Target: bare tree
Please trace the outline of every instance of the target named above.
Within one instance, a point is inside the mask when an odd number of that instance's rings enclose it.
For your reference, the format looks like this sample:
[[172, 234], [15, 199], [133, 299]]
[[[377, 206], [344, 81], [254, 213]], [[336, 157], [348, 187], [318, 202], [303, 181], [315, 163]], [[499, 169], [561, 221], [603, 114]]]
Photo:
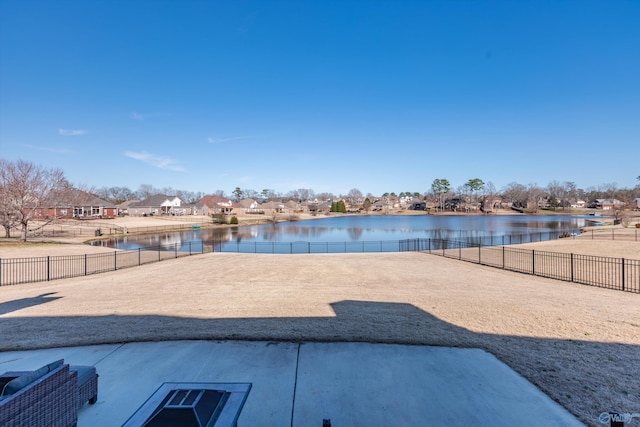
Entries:
[[348, 193], [346, 197], [349, 202], [350, 206], [354, 208], [357, 206], [362, 204], [363, 200], [363, 196], [362, 192], [358, 189], [354, 188], [352, 188]]
[[569, 181], [564, 181], [565, 193], [565, 198], [563, 206], [570, 207], [573, 202], [577, 201], [578, 195], [578, 190], [577, 186], [575, 182]]
[[256, 190], [250, 189], [244, 189], [243, 192], [244, 198], [250, 198], [255, 199], [259, 197], [260, 193], [259, 194]]
[[527, 207], [531, 209], [534, 213], [538, 212], [539, 208], [538, 203], [543, 195], [544, 195], [544, 191], [535, 183], [530, 183], [527, 187], [526, 193], [527, 195]]
[[0, 159], [0, 222], [5, 230], [5, 237], [9, 238], [12, 229], [17, 227], [19, 223], [18, 220], [18, 215], [16, 214], [10, 192], [9, 166], [9, 162], [3, 159]]
[[188, 204], [192, 204], [196, 203], [204, 197], [204, 193], [200, 192], [194, 192], [186, 190], [178, 190], [170, 195], [175, 195], [179, 197], [183, 202]]
[[494, 205], [497, 192], [494, 184], [490, 181], [488, 181], [485, 186], [483, 190], [483, 194], [482, 209], [486, 211], [490, 211], [494, 209]]
[[309, 200], [313, 198], [314, 197], [314, 193], [312, 189], [309, 189], [302, 188], [294, 190], [293, 190], [289, 192], [286, 196], [287, 198], [296, 200], [296, 201], [300, 202]]
[[134, 200], [135, 194], [132, 190], [126, 187], [111, 186], [113, 187], [102, 187], [96, 191], [96, 195], [101, 198], [116, 204], [122, 203], [129, 200]]
[[502, 190], [502, 195], [512, 206], [517, 208], [519, 207], [523, 208], [526, 207], [527, 195], [527, 188], [523, 185], [515, 182], [511, 182], [505, 186]]
[[136, 192], [137, 199], [144, 200], [156, 194], [158, 194], [158, 190], [153, 187], [152, 185], [148, 184], [141, 184]]
[[58, 206], [64, 199], [69, 197], [69, 193], [72, 188], [66, 179], [61, 169], [49, 169], [39, 166], [27, 161], [19, 160], [12, 162], [1, 159], [0, 168], [0, 187], [4, 194], [0, 198], [3, 204], [2, 211], [6, 212], [4, 216], [12, 219], [8, 222], [14, 225], [19, 225], [21, 229], [21, 240], [26, 242], [29, 223], [36, 215], [40, 209]]
[[316, 195], [316, 198], [321, 201], [324, 202], [325, 202], [328, 200], [332, 200], [336, 198], [336, 197], [334, 194], [326, 192], [324, 192]]
[[551, 205], [555, 208], [558, 204], [564, 207], [564, 201], [566, 198], [566, 191], [565, 186], [558, 181], [554, 180], [547, 185], [546, 190], [548, 195], [552, 201]]

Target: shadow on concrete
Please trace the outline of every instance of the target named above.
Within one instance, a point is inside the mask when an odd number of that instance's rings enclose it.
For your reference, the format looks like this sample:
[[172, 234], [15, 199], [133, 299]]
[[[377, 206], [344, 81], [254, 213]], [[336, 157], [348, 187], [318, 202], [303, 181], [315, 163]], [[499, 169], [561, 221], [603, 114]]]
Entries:
[[[600, 413], [611, 410], [621, 412], [637, 412], [637, 403], [640, 399], [640, 343], [636, 345], [477, 333], [444, 321], [412, 304], [359, 301], [347, 301], [331, 303], [335, 316], [322, 317], [207, 319], [161, 316], [39, 317], [4, 318], [0, 324], [1, 351], [131, 342], [183, 340], [243, 340], [313, 342], [358, 342], [481, 348], [493, 354], [585, 422], [592, 424]], [[44, 294], [35, 298], [6, 303], [13, 310], [53, 299]]]
[[53, 301], [63, 297], [50, 297], [50, 295], [55, 295], [57, 292], [51, 292], [35, 296], [37, 297], [26, 298], [0, 303], [0, 315], [6, 314], [23, 309]]

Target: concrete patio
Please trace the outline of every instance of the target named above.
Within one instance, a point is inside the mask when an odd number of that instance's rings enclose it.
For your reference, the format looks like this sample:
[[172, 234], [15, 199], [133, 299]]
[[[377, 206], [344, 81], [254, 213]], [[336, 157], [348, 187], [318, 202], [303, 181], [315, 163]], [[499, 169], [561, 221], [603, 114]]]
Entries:
[[98, 402], [94, 405], [85, 404], [79, 411], [79, 427], [121, 426], [163, 382], [251, 382], [253, 386], [238, 422], [240, 427], [273, 426], [320, 427], [323, 419], [331, 419], [332, 426], [424, 426], [428, 425], [557, 426], [582, 425], [576, 418], [530, 383], [484, 350], [386, 344], [346, 343], [308, 343], [245, 341], [167, 341], [73, 347], [0, 353], [0, 372], [35, 369], [61, 357], [71, 365], [95, 365], [100, 376]]

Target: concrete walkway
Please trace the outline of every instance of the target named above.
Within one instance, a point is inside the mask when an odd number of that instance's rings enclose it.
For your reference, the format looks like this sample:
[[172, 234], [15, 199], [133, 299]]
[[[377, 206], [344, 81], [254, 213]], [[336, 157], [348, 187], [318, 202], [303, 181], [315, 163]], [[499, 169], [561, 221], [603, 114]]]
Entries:
[[417, 426], [440, 425], [459, 426], [480, 425], [503, 426], [569, 426], [582, 424], [566, 410], [489, 353], [476, 349], [459, 349], [440, 347], [355, 343], [311, 343], [220, 341], [173, 341], [89, 346], [0, 353], [0, 372], [35, 369], [60, 357], [72, 365], [95, 365], [100, 376], [98, 402], [94, 405], [84, 405], [79, 412], [79, 427], [121, 426], [163, 382], [252, 382], [253, 386], [238, 422], [240, 427], [307, 427], [321, 427], [323, 419], [331, 419], [332, 426]]

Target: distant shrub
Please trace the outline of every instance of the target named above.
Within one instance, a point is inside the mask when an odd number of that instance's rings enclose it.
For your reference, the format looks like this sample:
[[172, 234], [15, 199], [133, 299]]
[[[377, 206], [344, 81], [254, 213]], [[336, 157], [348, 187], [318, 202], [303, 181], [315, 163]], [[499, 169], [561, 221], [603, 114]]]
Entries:
[[239, 222], [237, 217], [236, 216], [232, 216], [229, 223], [232, 225], [237, 225]]

